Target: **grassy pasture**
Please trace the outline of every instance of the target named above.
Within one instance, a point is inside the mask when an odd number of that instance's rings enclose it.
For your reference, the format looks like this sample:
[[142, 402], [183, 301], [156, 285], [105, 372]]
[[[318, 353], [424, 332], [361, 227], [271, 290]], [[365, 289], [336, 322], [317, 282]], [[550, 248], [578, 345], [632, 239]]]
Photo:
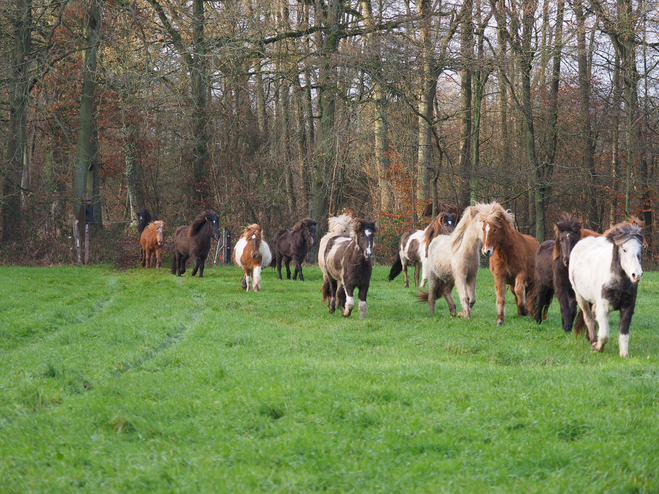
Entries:
[[631, 330], [629, 360], [618, 358], [617, 314], [612, 316], [612, 339], [602, 355], [592, 353], [586, 340], [562, 333], [556, 301], [543, 325], [516, 316], [511, 295], [505, 325], [497, 329], [494, 288], [490, 271], [480, 270], [473, 320], [451, 319], [443, 300], [433, 317], [413, 296], [415, 289], [403, 289], [402, 278], [386, 283], [387, 267], [375, 268], [366, 320], [330, 315], [320, 300], [321, 271], [305, 267], [306, 283], [276, 280], [274, 270], [265, 270], [261, 293], [244, 293], [240, 288], [241, 273], [234, 267], [208, 268], [203, 279], [171, 276], [168, 270], [120, 270], [98, 267], [0, 268], [0, 492], [317, 492], [607, 492], [659, 492], [659, 338], [656, 334], [659, 273], [645, 273]]

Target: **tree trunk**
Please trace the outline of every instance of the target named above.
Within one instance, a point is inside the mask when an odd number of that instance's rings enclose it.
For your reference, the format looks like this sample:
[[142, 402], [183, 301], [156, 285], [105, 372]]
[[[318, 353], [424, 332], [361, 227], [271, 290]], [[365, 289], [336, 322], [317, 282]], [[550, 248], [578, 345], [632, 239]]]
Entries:
[[80, 108], [80, 118], [75, 165], [75, 179], [73, 212], [78, 220], [77, 226], [80, 230], [79, 234], [81, 238], [85, 222], [85, 199], [88, 193], [88, 173], [94, 157], [93, 130], [94, 99], [96, 79], [97, 55], [103, 17], [104, 0], [91, 0], [87, 5], [87, 9], [85, 17], [85, 30], [86, 48], [83, 53], [82, 77], [83, 81]]
[[620, 71], [620, 57], [618, 51], [616, 51], [614, 64], [612, 121], [611, 152], [612, 156], [611, 163], [611, 185], [612, 192], [610, 196], [609, 227], [613, 227], [617, 222], [617, 218], [618, 214], [617, 209], [618, 195], [619, 191], [618, 180], [619, 171], [620, 167], [619, 162], [619, 122], [622, 94]]
[[32, 15], [32, 0], [16, 0], [13, 23], [14, 35], [13, 68], [9, 106], [9, 136], [7, 146], [7, 167], [3, 178], [2, 201], [2, 241], [22, 241], [21, 216], [21, 184], [23, 171], [27, 165], [27, 118], [29, 87], [29, 61], [31, 45]]
[[207, 83], [206, 66], [206, 44], [204, 32], [205, 24], [204, 0], [193, 0], [193, 65], [191, 69], [193, 112], [193, 136], [194, 140], [192, 197], [197, 206], [203, 208], [207, 206], [207, 202], [212, 196], [210, 190], [207, 119], [206, 104], [206, 87]]
[[469, 205], [471, 197], [471, 175], [472, 167], [471, 163], [472, 115], [472, 63], [474, 50], [473, 27], [473, 0], [464, 0], [460, 14], [461, 24], [461, 107], [460, 150], [458, 167], [462, 176], [461, 197], [459, 206], [460, 210]]

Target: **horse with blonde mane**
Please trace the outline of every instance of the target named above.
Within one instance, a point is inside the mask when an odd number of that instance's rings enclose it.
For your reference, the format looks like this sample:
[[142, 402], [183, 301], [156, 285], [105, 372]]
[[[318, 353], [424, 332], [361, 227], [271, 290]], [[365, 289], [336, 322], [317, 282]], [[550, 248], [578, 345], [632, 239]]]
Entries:
[[471, 319], [471, 310], [476, 301], [475, 291], [477, 274], [479, 267], [479, 251], [482, 240], [482, 229], [479, 216], [482, 205], [478, 204], [466, 208], [454, 231], [449, 235], [438, 235], [429, 244], [427, 257], [424, 262], [423, 271], [424, 275], [428, 277], [429, 292], [421, 292], [416, 296], [423, 302], [428, 302], [431, 315], [435, 310], [435, 300], [443, 295], [447, 302], [451, 317], [456, 316], [456, 306], [452, 298], [452, 290], [455, 285], [458, 291], [462, 310], [457, 316]]
[[252, 224], [247, 226], [234, 248], [233, 252], [233, 256], [235, 264], [243, 269], [244, 275], [241, 283], [244, 290], [248, 291], [252, 288], [255, 293], [260, 290], [261, 271], [263, 267], [269, 266], [272, 260], [272, 255], [269, 246], [262, 237], [262, 232], [259, 224]]
[[319, 243], [318, 258], [318, 264], [323, 275], [324, 283], [329, 279], [326, 266], [325, 256], [328, 242], [333, 237], [343, 235], [352, 236], [353, 232], [353, 219], [350, 213], [345, 213], [335, 217], [328, 218], [328, 231], [321, 239]]
[[410, 264], [414, 266], [414, 278], [415, 286], [419, 286], [423, 287], [427, 280], [427, 276], [424, 271], [421, 280], [421, 284], [419, 285], [419, 278], [421, 267], [428, 255], [428, 247], [431, 241], [438, 235], [448, 235], [455, 229], [456, 216], [455, 214], [444, 212], [440, 212], [430, 224], [423, 230], [415, 230], [413, 229], [405, 231], [400, 238], [398, 251], [388, 277], [388, 281], [395, 279], [402, 271], [404, 275], [404, 287], [409, 287], [409, 281], [407, 272], [407, 268]]
[[534, 312], [535, 300], [535, 266], [536, 254], [539, 248], [539, 242], [534, 237], [520, 233], [513, 228], [514, 218], [512, 212], [505, 210], [499, 203], [493, 202], [482, 207], [480, 219], [483, 225], [483, 243], [482, 252], [490, 257], [490, 268], [495, 280], [497, 307], [497, 326], [501, 326], [504, 322], [505, 310], [505, 290], [507, 284], [514, 295], [517, 308], [518, 315], [523, 316]]
[[159, 221], [154, 221], [147, 225], [143, 230], [140, 237], [140, 242], [142, 250], [142, 258], [141, 265], [148, 268], [155, 267], [160, 268], [162, 265], [162, 250], [164, 243], [164, 231], [165, 225], [163, 221], [157, 220]]

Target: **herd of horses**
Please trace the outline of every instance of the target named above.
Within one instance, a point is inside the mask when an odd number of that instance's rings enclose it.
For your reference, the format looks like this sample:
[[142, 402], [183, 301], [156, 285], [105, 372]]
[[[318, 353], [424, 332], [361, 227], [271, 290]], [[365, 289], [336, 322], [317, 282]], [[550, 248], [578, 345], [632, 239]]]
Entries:
[[[563, 330], [580, 334], [587, 327], [587, 335], [594, 351], [602, 351], [609, 338], [609, 312], [620, 310], [619, 351], [621, 357], [628, 357], [629, 328], [635, 307], [639, 281], [642, 277], [641, 252], [646, 245], [642, 222], [634, 218], [616, 225], [602, 234], [584, 228], [577, 217], [566, 213], [554, 226], [555, 239], [539, 243], [536, 239], [515, 229], [514, 215], [497, 202], [466, 207], [458, 222], [454, 211], [441, 211], [425, 230], [407, 230], [401, 235], [397, 255], [388, 275], [389, 282], [404, 272], [404, 286], [409, 288], [408, 265], [415, 266], [414, 285], [422, 287], [427, 283], [429, 289], [416, 295], [421, 302], [427, 302], [432, 315], [436, 300], [444, 296], [451, 315], [470, 319], [476, 299], [476, 281], [482, 255], [487, 255], [495, 284], [498, 327], [504, 323], [507, 285], [512, 293], [519, 317], [531, 315], [539, 325], [545, 319], [554, 294], [559, 301]], [[328, 231], [318, 243], [318, 263], [323, 275], [322, 300], [327, 302], [330, 314], [339, 308], [344, 316], [349, 317], [355, 305], [355, 288], [358, 293], [360, 318], [366, 317], [368, 292], [373, 269], [375, 222], [344, 214], [328, 219]], [[293, 279], [304, 281], [302, 265], [307, 254], [317, 242], [315, 221], [306, 217], [291, 228], [276, 231], [272, 247], [265, 241], [259, 224], [247, 225], [233, 250], [233, 262], [243, 270], [242, 288], [247, 291], [260, 291], [262, 268], [277, 267], [278, 278], [282, 279], [281, 267], [285, 265], [287, 278], [291, 278], [290, 262], [294, 264]], [[213, 211], [199, 214], [190, 226], [181, 226], [175, 231], [171, 273], [180, 276], [185, 273], [187, 260], [191, 258], [195, 264], [192, 274], [202, 277], [212, 238], [219, 239], [219, 218]], [[152, 221], [147, 210], [138, 213], [143, 268], [162, 265], [165, 224], [161, 221]], [[451, 294], [456, 287], [462, 311], [458, 313]]]

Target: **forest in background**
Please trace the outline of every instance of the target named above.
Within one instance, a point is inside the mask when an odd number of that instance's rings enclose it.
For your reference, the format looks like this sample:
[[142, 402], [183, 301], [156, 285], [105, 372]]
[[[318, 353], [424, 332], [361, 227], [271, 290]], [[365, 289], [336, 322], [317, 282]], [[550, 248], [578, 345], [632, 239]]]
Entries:
[[588, 228], [601, 231], [633, 214], [645, 221], [651, 256], [656, 258], [657, 158], [659, 150], [658, 114], [659, 11], [655, 2], [636, 0], [418, 0], [414, 2], [395, 0], [189, 0], [0, 0], [0, 121], [1, 241], [8, 256], [40, 255], [54, 262], [72, 262], [72, 227], [84, 225], [85, 198], [91, 199], [97, 229], [116, 234], [134, 229], [137, 211], [147, 207], [155, 218], [167, 221], [169, 237], [178, 225], [189, 223], [201, 209], [214, 209], [231, 232], [256, 221], [264, 228], [266, 239], [307, 215], [318, 221], [322, 235], [328, 215], [347, 211], [379, 222], [381, 255], [393, 255], [398, 235], [409, 227], [423, 227], [431, 218], [422, 214], [450, 204], [460, 210], [474, 201], [499, 201], [515, 213], [518, 229], [541, 240], [553, 237], [553, 224], [565, 211], [577, 214]]

